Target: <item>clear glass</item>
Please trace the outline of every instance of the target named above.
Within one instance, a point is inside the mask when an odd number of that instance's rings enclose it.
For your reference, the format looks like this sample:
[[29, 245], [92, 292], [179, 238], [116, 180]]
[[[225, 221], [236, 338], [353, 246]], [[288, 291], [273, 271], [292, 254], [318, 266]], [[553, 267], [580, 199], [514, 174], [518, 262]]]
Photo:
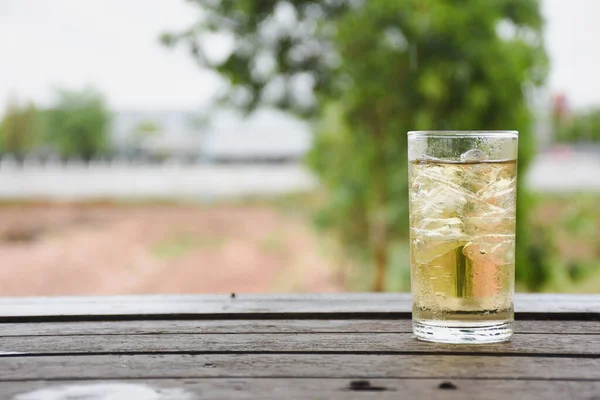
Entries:
[[458, 343], [489, 343], [509, 340], [513, 331], [517, 164], [518, 133], [514, 131], [414, 131], [408, 134], [411, 284], [413, 303], [413, 331], [418, 339], [435, 342]]

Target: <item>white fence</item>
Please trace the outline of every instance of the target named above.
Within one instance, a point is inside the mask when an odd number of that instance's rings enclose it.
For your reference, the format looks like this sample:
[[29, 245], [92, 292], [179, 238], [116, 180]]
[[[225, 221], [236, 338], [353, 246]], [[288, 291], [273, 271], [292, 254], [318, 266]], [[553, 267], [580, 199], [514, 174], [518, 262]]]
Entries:
[[532, 188], [539, 192], [556, 192], [560, 193], [577, 192], [589, 192], [600, 193], [600, 155], [594, 154], [577, 153], [569, 156], [543, 155], [539, 156], [531, 166], [528, 172], [528, 181]]
[[0, 160], [0, 199], [35, 199], [68, 200], [110, 199], [123, 200], [148, 199], [189, 199], [206, 200], [247, 196], [271, 195], [311, 191], [317, 186], [317, 179], [302, 166], [297, 164], [270, 164], [224, 165], [186, 164], [179, 161], [170, 161], [160, 164], [144, 163], [127, 159], [97, 160], [87, 164], [75, 159], [62, 163], [58, 160], [48, 160], [44, 161], [27, 159], [21, 164], [9, 157]]
[[[97, 160], [87, 163], [74, 159], [63, 162], [57, 159], [42, 160], [28, 157], [21, 163], [10, 157], [0, 158], [0, 199], [34, 199], [67, 200], [113, 199], [118, 200], [157, 199], [205, 200], [253, 196], [273, 195], [311, 191], [319, 185], [316, 177], [300, 164], [230, 164], [226, 165], [210, 164], [187, 164], [179, 160], [173, 160], [158, 164], [145, 163], [139, 160], [120, 158], [109, 160]], [[541, 156], [531, 166], [527, 183], [535, 190], [541, 192], [567, 192], [582, 191], [600, 193], [600, 158], [591, 156], [561, 158]]]

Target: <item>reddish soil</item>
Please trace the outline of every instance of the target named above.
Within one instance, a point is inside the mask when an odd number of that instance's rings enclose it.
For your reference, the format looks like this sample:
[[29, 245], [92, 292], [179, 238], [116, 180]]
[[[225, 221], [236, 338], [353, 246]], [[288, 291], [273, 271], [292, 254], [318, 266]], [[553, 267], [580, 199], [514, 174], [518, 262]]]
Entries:
[[269, 292], [329, 292], [343, 289], [332, 265], [321, 254], [317, 237], [307, 222], [265, 206], [244, 206], [220, 205], [209, 207], [175, 206], [136, 206], [29, 205], [0, 207], [0, 296], [67, 295], [104, 295], [170, 293]]

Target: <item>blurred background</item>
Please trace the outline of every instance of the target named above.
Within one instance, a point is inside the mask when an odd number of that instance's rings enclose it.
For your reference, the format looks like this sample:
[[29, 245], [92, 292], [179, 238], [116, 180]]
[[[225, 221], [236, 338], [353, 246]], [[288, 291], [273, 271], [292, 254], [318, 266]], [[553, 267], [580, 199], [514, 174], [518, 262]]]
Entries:
[[515, 129], [520, 131], [517, 279], [518, 291], [600, 293], [600, 81], [597, 76], [600, 54], [589, 42], [599, 34], [600, 3], [594, 0], [472, 0], [459, 2], [447, 0], [127, 0], [1, 0], [0, 11], [0, 296], [143, 293], [409, 291], [406, 131], [422, 129]]

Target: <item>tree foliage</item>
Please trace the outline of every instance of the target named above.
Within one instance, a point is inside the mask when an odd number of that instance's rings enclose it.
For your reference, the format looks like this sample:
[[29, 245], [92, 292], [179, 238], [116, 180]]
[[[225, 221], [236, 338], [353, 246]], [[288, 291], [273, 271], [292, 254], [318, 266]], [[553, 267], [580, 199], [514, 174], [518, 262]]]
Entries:
[[47, 138], [49, 142], [62, 157], [80, 157], [84, 160], [88, 160], [95, 156], [108, 152], [110, 148], [110, 142], [108, 133], [109, 113], [101, 95], [95, 91], [90, 89], [79, 91], [70, 91], [62, 90], [58, 92], [58, 99], [56, 105], [46, 112]]
[[[542, 41], [542, 19], [537, 0], [298, 0], [276, 1], [248, 0], [194, 0], [202, 10], [200, 22], [184, 32], [163, 35], [162, 40], [166, 45], [185, 44], [201, 66], [215, 70], [231, 83], [226, 99], [249, 111], [265, 103], [318, 121], [315, 143], [308, 160], [330, 193], [329, 201], [319, 215], [320, 224], [335, 231], [346, 246], [375, 264], [373, 290], [383, 290], [390, 262], [390, 248], [397, 241], [406, 240], [408, 223], [406, 137], [407, 130], [456, 129], [515, 129], [520, 131], [519, 174], [523, 174], [532, 155], [531, 115], [526, 100], [527, 91], [543, 82], [547, 71], [547, 60]], [[526, 197], [520, 187], [518, 242], [518, 277], [526, 282], [532, 278], [527, 275]], [[215, 33], [231, 43], [231, 53], [221, 61], [209, 56], [207, 49]]]
[[574, 114], [562, 119], [555, 118], [554, 125], [556, 140], [560, 142], [570, 143], [577, 142], [600, 142], [600, 109], [594, 109], [587, 111], [574, 113]]
[[0, 151], [11, 154], [19, 158], [23, 157], [34, 148], [38, 141], [38, 113], [36, 107], [31, 103], [24, 105], [19, 105], [15, 100], [11, 100], [8, 104], [2, 121], [0, 124]]

